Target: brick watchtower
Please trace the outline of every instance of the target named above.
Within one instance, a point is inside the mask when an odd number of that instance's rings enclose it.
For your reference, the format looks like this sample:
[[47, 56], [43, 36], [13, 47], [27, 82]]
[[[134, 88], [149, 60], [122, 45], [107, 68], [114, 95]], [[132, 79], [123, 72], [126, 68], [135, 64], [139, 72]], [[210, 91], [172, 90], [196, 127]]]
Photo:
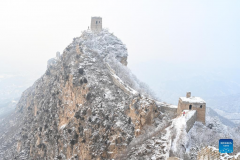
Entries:
[[98, 32], [102, 30], [102, 18], [100, 17], [91, 17], [91, 30], [95, 32]]

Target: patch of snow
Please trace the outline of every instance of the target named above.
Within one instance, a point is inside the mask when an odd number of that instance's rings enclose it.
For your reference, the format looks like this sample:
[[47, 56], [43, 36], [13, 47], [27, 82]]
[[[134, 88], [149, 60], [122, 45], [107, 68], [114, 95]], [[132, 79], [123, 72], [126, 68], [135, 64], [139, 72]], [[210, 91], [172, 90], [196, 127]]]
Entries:
[[88, 50], [90, 49], [91, 50], [99, 54], [104, 57], [108, 55], [109, 54], [114, 54], [115, 56], [119, 61], [122, 60], [117, 58], [125, 57], [129, 56], [128, 55], [126, 46], [122, 43], [123, 42], [107, 30], [105, 29], [102, 30], [102, 31], [96, 34], [96, 33], [89, 30], [84, 31], [81, 37], [77, 40], [80, 45], [81, 43], [81, 48], [83, 48], [83, 53], [85, 54], [89, 54]]
[[178, 106], [174, 105], [167, 105], [167, 107], [172, 108], [178, 108]]
[[117, 127], [119, 127], [123, 125], [123, 122], [119, 121], [116, 122]]
[[180, 97], [180, 98], [183, 102], [194, 103], [206, 103], [202, 98], [198, 97], [188, 97], [190, 98], [184, 97]]
[[112, 76], [115, 77], [119, 82], [121, 84], [126, 87], [124, 88], [134, 95], [139, 93], [127, 85], [115, 74]]
[[63, 124], [60, 128], [60, 130], [65, 128], [67, 124]]
[[185, 118], [187, 122], [196, 112], [196, 110], [190, 110], [192, 111], [186, 110], [184, 110], [186, 114], [185, 113]]

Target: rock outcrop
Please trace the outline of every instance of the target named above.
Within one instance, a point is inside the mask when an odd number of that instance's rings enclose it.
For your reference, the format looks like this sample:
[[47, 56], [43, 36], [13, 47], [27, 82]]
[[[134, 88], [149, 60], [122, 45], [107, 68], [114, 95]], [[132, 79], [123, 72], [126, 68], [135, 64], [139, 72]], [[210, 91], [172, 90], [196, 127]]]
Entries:
[[[127, 65], [127, 50], [120, 40], [106, 30], [99, 33], [93, 33], [90, 31], [83, 32], [81, 36], [74, 39], [72, 43], [66, 48], [60, 58], [56, 62], [49, 65], [46, 73], [24, 92], [17, 105], [15, 113], [6, 119], [1, 124], [1, 129], [0, 142], [0, 159], [64, 159], [88, 160], [93, 159], [111, 159], [119, 157], [124, 153], [130, 144], [141, 145], [147, 144], [151, 149], [153, 143], [157, 147], [159, 152], [149, 152], [149, 148], [138, 155], [145, 154], [146, 157], [158, 157], [161, 159], [166, 159], [168, 150], [164, 149], [167, 146], [164, 129], [169, 125], [168, 117], [161, 113], [154, 100], [146, 96], [140, 94], [132, 88], [128, 86], [118, 77], [115, 80], [109, 73], [109, 68], [106, 64], [105, 58], [109, 55], [112, 55], [124, 65]], [[131, 153], [127, 154], [127, 159], [136, 159], [137, 155]], [[145, 129], [152, 126], [154, 132], [149, 136]], [[135, 143], [138, 136], [146, 137], [141, 139], [141, 143]], [[160, 156], [160, 152], [164, 154]]]

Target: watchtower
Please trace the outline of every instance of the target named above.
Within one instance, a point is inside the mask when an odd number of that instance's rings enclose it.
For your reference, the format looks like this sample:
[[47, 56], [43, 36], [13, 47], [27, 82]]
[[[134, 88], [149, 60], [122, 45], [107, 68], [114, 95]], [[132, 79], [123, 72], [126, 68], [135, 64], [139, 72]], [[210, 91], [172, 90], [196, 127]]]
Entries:
[[98, 32], [102, 30], [102, 18], [100, 17], [91, 17], [91, 30], [95, 32]]
[[58, 52], [60, 51], [56, 52], [56, 59], [59, 60], [60, 60], [60, 52]]
[[197, 112], [197, 121], [199, 121], [205, 124], [206, 105], [206, 103], [203, 99], [199, 97], [195, 97], [191, 96], [191, 92], [187, 92], [186, 97], [180, 97], [179, 99], [177, 113], [179, 115], [181, 115], [183, 110], [196, 110]]

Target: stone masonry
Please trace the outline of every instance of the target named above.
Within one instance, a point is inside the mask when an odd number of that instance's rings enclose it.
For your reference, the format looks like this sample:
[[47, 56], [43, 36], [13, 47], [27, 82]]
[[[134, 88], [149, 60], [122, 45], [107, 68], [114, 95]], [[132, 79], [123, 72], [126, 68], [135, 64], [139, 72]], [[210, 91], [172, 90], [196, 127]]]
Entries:
[[202, 98], [198, 97], [193, 97], [191, 96], [191, 92], [187, 92], [187, 93], [186, 97], [181, 97], [179, 98], [177, 114], [180, 115], [181, 115], [183, 110], [196, 110], [197, 114], [197, 118], [196, 121], [203, 122], [201, 123], [205, 124], [206, 105], [206, 103]]
[[100, 17], [92, 17], [91, 20], [91, 30], [97, 32], [101, 31], [102, 29], [102, 18]]

